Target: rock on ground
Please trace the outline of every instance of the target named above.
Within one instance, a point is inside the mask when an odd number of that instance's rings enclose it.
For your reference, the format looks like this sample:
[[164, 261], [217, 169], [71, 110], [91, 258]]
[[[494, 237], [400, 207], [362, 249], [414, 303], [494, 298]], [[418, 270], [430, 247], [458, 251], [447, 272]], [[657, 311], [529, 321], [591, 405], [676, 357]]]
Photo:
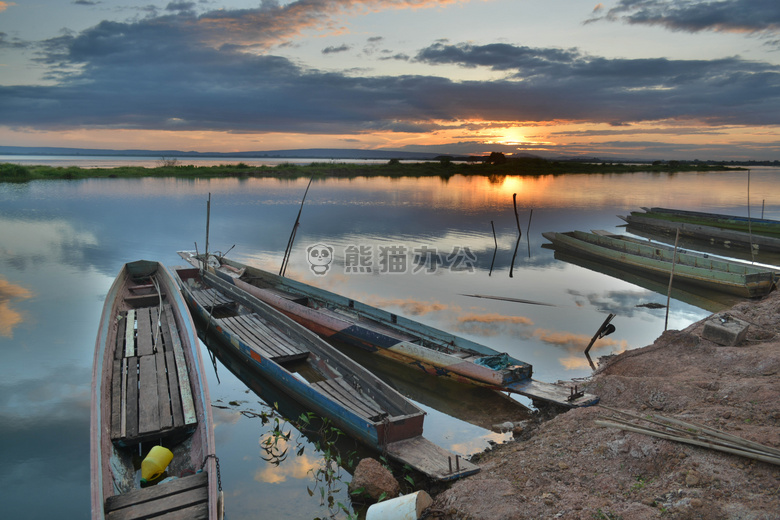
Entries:
[[586, 391], [601, 396], [600, 406], [568, 411], [527, 428], [514, 442], [498, 446], [476, 458], [482, 472], [459, 481], [437, 496], [426, 518], [500, 520], [555, 518], [566, 519], [741, 519], [759, 520], [780, 519], [780, 467], [735, 455], [594, 424], [597, 419], [611, 416], [609, 407], [644, 415], [658, 414], [710, 427], [775, 448], [780, 448], [780, 298], [777, 291], [763, 300], [740, 303], [727, 312], [751, 324], [745, 341], [737, 346], [721, 346], [702, 338], [703, 320], [681, 331], [669, 331], [661, 335], [652, 345], [615, 356], [603, 362], [586, 386]]
[[372, 458], [363, 458], [358, 464], [355, 470], [352, 480], [349, 485], [349, 491], [351, 493], [362, 488], [365, 495], [376, 501], [384, 494], [387, 499], [398, 497], [400, 493], [400, 488], [399, 484], [390, 471], [386, 468], [378, 461]]

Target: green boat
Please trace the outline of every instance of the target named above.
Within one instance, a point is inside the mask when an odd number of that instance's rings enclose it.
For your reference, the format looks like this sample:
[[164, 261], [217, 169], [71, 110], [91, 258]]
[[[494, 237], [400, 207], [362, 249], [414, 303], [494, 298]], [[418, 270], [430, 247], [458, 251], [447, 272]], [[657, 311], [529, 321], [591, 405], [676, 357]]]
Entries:
[[668, 280], [674, 267], [674, 283], [709, 288], [746, 298], [753, 298], [766, 295], [775, 288], [778, 274], [770, 269], [702, 254], [693, 253], [656, 243], [646, 243], [620, 235], [603, 235], [579, 231], [563, 232], [547, 232], [542, 235], [551, 242], [554, 249], [572, 254], [579, 254], [650, 275]]
[[756, 252], [780, 252], [780, 221], [775, 220], [743, 217], [728, 215], [661, 208], [642, 208], [644, 212], [635, 211], [626, 216], [620, 216], [631, 228], [661, 233], [674, 237], [678, 230], [680, 235], [688, 237], [727, 249], [750, 249]]

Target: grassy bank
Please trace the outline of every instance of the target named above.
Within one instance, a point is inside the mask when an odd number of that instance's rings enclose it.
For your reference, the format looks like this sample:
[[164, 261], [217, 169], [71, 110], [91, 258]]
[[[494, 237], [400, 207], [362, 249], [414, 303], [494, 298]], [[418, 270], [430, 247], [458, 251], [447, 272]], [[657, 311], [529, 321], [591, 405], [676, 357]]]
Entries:
[[51, 179], [117, 178], [150, 177], [203, 178], [244, 177], [263, 177], [286, 178], [309, 177], [322, 178], [333, 177], [346, 178], [380, 176], [391, 177], [420, 177], [431, 176], [448, 177], [456, 175], [502, 176], [507, 175], [553, 175], [583, 173], [617, 173], [648, 172], [671, 173], [693, 171], [723, 171], [741, 169], [715, 164], [696, 162], [658, 162], [651, 164], [591, 163], [564, 161], [549, 161], [542, 159], [508, 159], [501, 163], [454, 163], [447, 160], [409, 163], [392, 160], [385, 164], [366, 165], [331, 162], [324, 163], [300, 164], [285, 163], [275, 166], [251, 166], [243, 163], [214, 166], [200, 166], [168, 164], [153, 168], [137, 167], [93, 168], [37, 166], [25, 166], [8, 163], [0, 164], [0, 181], [19, 181]]

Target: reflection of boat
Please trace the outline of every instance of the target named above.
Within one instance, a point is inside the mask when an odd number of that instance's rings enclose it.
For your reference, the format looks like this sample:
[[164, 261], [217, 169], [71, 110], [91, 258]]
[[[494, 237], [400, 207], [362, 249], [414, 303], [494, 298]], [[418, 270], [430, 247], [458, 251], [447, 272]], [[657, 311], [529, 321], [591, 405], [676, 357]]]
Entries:
[[674, 281], [678, 284], [690, 284], [727, 292], [742, 297], [756, 297], [768, 294], [775, 286], [775, 274], [770, 270], [745, 264], [682, 251], [660, 244], [648, 244], [619, 235], [606, 236], [578, 231], [563, 233], [549, 232], [542, 235], [550, 241], [555, 249], [588, 256], [668, 280], [674, 265]]
[[[313, 446], [322, 445], [323, 437], [319, 435], [318, 428], [321, 424], [319, 417], [307, 418], [308, 424], [298, 424], [301, 416], [310, 411], [268, 380], [257, 373], [246, 358], [235, 353], [224, 345], [213, 329], [207, 330], [201, 326], [201, 338], [210, 351], [222, 365], [259, 397], [268, 407], [276, 411], [289, 422], [293, 424], [300, 432]], [[360, 458], [374, 456], [374, 452], [370, 450], [362, 443], [346, 435], [338, 435], [336, 439], [327, 438], [328, 444], [332, 443], [341, 455], [355, 453]], [[337, 462], [345, 464], [341, 467], [350, 472], [355, 469], [346, 464], [349, 457], [337, 457]], [[243, 415], [252, 416], [252, 410], [240, 410]]]
[[464, 461], [455, 471], [449, 469], [448, 460], [452, 455], [422, 437], [424, 412], [364, 368], [339, 352], [319, 337], [246, 292], [208, 272], [202, 274], [195, 268], [175, 268], [179, 284], [188, 303], [217, 333], [222, 340], [250, 363], [255, 370], [301, 402], [311, 410], [331, 420], [348, 434], [374, 449], [385, 451], [391, 456], [436, 479], [449, 480], [477, 472], [477, 467]]
[[[440, 377], [448, 377], [457, 381], [499, 390], [519, 393], [536, 400], [572, 407], [592, 405], [598, 400], [594, 395], [574, 393], [572, 389], [532, 380], [530, 365], [483, 345], [339, 295], [225, 258], [211, 255], [209, 259], [210, 268], [224, 280], [255, 296], [321, 336], [357, 346]], [[182, 251], [178, 254], [192, 265], [199, 267], [201, 262], [195, 253]]]
[[483, 387], [474, 387], [465, 392], [462, 385], [450, 379], [436, 377], [421, 371], [410, 371], [401, 363], [387, 363], [384, 359], [360, 348], [332, 340], [328, 340], [338, 349], [371, 371], [406, 397], [449, 416], [488, 430], [500, 430], [499, 425], [507, 422], [516, 423], [529, 419], [533, 413], [530, 409], [506, 394]]
[[[209, 396], [194, 324], [183, 299], [169, 272], [158, 262], [138, 261], [125, 264], [110, 289], [105, 301], [96, 343], [93, 371], [91, 447], [92, 518], [144, 518], [167, 513], [183, 518], [216, 519], [221, 506], [218, 494], [213, 432]], [[170, 450], [174, 456], [162, 476], [177, 477], [165, 482], [159, 477], [143, 488], [138, 481], [139, 453], [145, 454], [159, 444]]]
[[679, 230], [680, 235], [697, 239], [725, 249], [743, 249], [766, 252], [780, 252], [780, 221], [765, 219], [758, 219], [717, 214], [659, 208], [644, 208], [644, 212], [632, 212], [627, 216], [618, 216], [634, 228], [653, 231], [672, 236]]
[[[668, 291], [668, 279], [664, 281], [651, 277], [645, 276], [641, 273], [625, 269], [620, 266], [598, 261], [582, 255], [575, 255], [556, 250], [554, 255], [556, 259], [616, 278], [665, 296]], [[714, 313], [730, 308], [739, 301], [737, 297], [719, 292], [696, 287], [688, 287], [682, 289], [673, 284], [671, 294], [672, 298]]]

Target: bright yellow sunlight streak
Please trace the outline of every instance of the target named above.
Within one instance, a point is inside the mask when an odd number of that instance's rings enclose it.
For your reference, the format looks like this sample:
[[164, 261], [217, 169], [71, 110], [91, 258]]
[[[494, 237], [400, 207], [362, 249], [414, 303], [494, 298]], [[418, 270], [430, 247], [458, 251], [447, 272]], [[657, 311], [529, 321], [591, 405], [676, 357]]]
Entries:
[[519, 127], [510, 127], [496, 131], [503, 136], [495, 141], [496, 144], [509, 145], [517, 145], [525, 143], [527, 140], [523, 128]]

